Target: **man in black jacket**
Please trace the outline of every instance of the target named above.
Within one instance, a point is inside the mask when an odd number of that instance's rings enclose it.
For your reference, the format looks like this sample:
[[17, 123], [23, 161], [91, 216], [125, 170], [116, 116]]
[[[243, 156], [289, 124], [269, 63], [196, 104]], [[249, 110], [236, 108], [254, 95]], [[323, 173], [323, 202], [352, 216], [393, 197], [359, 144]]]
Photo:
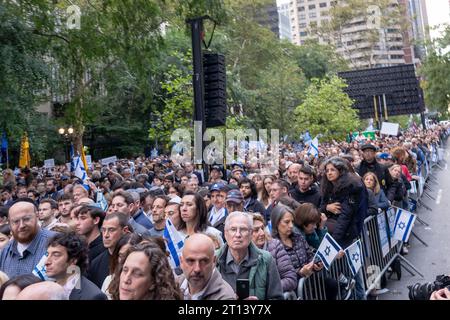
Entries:
[[244, 211], [249, 212], [257, 212], [261, 214], [263, 214], [265, 210], [264, 206], [257, 199], [257, 192], [255, 183], [251, 180], [247, 178], [242, 178], [239, 182], [239, 187], [244, 197]]
[[291, 197], [300, 203], [311, 203], [320, 208], [321, 197], [320, 193], [316, 185], [314, 184], [315, 180], [315, 172], [313, 168], [308, 165], [304, 165], [300, 170], [298, 175], [297, 186], [290, 191]]
[[376, 155], [377, 147], [370, 144], [366, 144], [361, 147], [361, 149], [363, 152], [363, 159], [360, 164], [356, 170], [358, 174], [362, 177], [368, 172], [373, 172], [377, 177], [381, 188], [386, 192], [389, 179], [390, 175], [389, 174], [388, 168], [382, 165], [376, 161]]

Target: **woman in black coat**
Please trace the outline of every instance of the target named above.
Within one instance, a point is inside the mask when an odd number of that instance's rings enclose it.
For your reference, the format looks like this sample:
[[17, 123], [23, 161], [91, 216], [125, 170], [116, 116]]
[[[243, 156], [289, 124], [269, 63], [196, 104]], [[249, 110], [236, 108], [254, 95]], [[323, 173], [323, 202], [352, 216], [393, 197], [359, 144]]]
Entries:
[[332, 157], [325, 162], [325, 173], [322, 178], [321, 187], [322, 196], [321, 209], [328, 216], [327, 227], [331, 235], [339, 244], [344, 249], [351, 244], [359, 237], [367, 213], [368, 203], [368, 193], [360, 177], [353, 173], [349, 172], [348, 163], [343, 159], [339, 157]]

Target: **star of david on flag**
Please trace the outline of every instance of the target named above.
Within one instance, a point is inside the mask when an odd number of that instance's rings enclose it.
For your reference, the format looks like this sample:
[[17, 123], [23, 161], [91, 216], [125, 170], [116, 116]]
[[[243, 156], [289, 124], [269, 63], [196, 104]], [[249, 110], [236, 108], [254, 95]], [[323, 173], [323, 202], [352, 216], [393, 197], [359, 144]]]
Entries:
[[332, 237], [328, 232], [324, 237], [318, 249], [314, 258], [314, 262], [318, 260], [318, 257], [322, 262], [325, 268], [328, 270], [335, 258], [342, 249], [339, 245]]
[[393, 238], [398, 240], [400, 241], [407, 242], [409, 238], [414, 223], [416, 218], [416, 215], [403, 209], [397, 208], [397, 211], [395, 221], [394, 231]]
[[348, 264], [353, 275], [353, 276], [357, 276], [356, 275], [362, 266], [363, 262], [363, 258], [361, 242], [362, 241], [358, 240], [344, 250]]

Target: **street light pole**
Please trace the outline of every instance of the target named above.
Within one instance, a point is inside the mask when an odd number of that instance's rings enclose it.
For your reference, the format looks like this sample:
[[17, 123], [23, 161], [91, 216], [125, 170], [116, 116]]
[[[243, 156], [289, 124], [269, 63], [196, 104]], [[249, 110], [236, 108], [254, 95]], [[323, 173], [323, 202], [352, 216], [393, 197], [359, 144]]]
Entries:
[[70, 142], [72, 134], [74, 133], [74, 129], [72, 127], [66, 128], [62, 127], [58, 129], [58, 132], [64, 140], [65, 150], [65, 163], [70, 162], [69, 142]]

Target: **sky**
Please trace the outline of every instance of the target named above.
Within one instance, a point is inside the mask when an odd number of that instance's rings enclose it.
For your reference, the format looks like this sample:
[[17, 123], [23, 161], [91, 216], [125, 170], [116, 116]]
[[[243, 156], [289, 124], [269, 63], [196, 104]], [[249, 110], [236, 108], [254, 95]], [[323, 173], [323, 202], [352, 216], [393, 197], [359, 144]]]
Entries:
[[[429, 23], [430, 27], [440, 24], [445, 23], [450, 23], [450, 7], [449, 0], [426, 0], [427, 11], [428, 15]], [[431, 30], [430, 32], [431, 38], [435, 38], [439, 36], [439, 30], [435, 31]]]
[[[428, 13], [428, 18], [430, 27], [433, 26], [444, 23], [450, 23], [450, 7], [449, 0], [426, 0], [427, 11]], [[439, 31], [430, 31], [431, 38], [439, 37]], [[277, 0], [277, 5], [288, 2], [291, 0]]]

